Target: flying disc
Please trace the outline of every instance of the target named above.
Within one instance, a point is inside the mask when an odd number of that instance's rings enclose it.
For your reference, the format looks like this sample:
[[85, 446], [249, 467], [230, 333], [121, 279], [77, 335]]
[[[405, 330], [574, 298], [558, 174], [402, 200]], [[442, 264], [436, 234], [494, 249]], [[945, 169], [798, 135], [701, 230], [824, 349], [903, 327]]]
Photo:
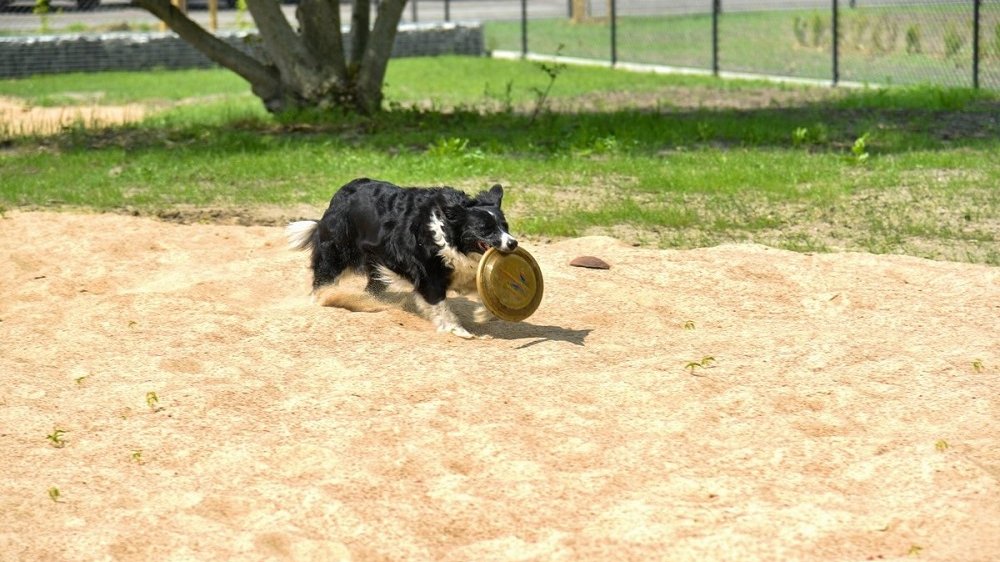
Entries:
[[518, 246], [514, 251], [507, 253], [491, 248], [484, 253], [477, 270], [477, 289], [483, 305], [498, 318], [509, 321], [520, 321], [530, 316], [539, 306], [543, 293], [543, 280], [540, 268], [530, 253]]

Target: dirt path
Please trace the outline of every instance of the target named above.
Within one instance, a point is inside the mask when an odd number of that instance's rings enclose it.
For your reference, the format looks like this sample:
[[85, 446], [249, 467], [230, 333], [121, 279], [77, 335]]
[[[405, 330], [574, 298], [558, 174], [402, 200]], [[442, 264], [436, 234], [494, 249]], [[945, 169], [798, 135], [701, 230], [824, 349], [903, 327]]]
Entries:
[[0, 138], [7, 136], [13, 137], [32, 134], [44, 135], [57, 133], [67, 127], [77, 125], [87, 128], [115, 125], [138, 121], [150, 111], [150, 107], [142, 104], [108, 105], [55, 106], [51, 107], [32, 106], [19, 99], [0, 96]]
[[[440, 335], [406, 312], [351, 313], [309, 304], [304, 256], [286, 251], [280, 228], [173, 224], [121, 216], [12, 212], [0, 224], [0, 560], [676, 560], [998, 560], [1000, 548], [1000, 268], [863, 254], [807, 255], [743, 245], [679, 252], [632, 248], [603, 237], [529, 246], [545, 271], [546, 295], [539, 312], [522, 324], [493, 323], [472, 330], [491, 337], [469, 342]], [[614, 265], [610, 272], [572, 268], [566, 262], [580, 254], [598, 255]], [[63, 448], [49, 443], [55, 429], [62, 429]], [[686, 365], [709, 357], [705, 368]]]

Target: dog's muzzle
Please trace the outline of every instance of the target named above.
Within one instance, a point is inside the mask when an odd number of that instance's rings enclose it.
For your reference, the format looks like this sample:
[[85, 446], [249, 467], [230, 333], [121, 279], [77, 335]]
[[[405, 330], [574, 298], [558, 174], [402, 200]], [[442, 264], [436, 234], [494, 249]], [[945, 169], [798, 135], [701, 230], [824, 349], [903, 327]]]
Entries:
[[516, 249], [518, 244], [517, 240], [512, 237], [507, 233], [503, 233], [501, 237], [501, 242], [499, 250], [503, 252], [511, 252]]

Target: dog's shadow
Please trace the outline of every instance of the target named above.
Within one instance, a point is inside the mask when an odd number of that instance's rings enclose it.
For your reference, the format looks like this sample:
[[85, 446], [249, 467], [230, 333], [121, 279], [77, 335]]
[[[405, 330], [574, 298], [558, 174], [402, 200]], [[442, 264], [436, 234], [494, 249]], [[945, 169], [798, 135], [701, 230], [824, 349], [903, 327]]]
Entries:
[[[475, 335], [510, 340], [533, 339], [517, 348], [521, 349], [549, 341], [560, 341], [582, 346], [592, 329], [570, 329], [557, 326], [532, 324], [528, 322], [511, 322], [496, 320], [481, 323], [473, 322], [476, 310], [481, 306], [479, 302], [465, 297], [448, 298], [449, 305], [466, 327]], [[347, 309], [353, 312], [377, 312], [395, 308], [419, 317], [421, 313], [415, 303], [413, 293], [388, 292], [376, 298], [356, 288], [334, 285], [322, 289], [316, 296], [319, 303], [325, 306]]]
[[533, 339], [517, 348], [521, 349], [549, 341], [557, 341], [566, 342], [583, 347], [586, 338], [592, 330], [588, 329], [571, 329], [558, 326], [533, 324], [525, 321], [515, 322], [496, 320], [480, 323], [471, 322], [476, 309], [480, 306], [478, 302], [464, 298], [452, 298], [449, 302], [456, 314], [462, 318], [464, 324], [476, 335], [509, 340]]

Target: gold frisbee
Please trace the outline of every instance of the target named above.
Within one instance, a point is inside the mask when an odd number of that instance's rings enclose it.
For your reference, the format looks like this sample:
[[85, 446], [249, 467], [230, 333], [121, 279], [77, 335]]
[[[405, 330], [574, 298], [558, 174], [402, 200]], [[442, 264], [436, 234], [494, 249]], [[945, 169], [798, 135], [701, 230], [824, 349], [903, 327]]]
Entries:
[[513, 252], [507, 253], [491, 248], [486, 251], [479, 263], [477, 271], [477, 289], [481, 300], [486, 308], [499, 318], [508, 321], [520, 321], [528, 317], [539, 307], [543, 294], [543, 280], [540, 268], [530, 253], [518, 246]]

